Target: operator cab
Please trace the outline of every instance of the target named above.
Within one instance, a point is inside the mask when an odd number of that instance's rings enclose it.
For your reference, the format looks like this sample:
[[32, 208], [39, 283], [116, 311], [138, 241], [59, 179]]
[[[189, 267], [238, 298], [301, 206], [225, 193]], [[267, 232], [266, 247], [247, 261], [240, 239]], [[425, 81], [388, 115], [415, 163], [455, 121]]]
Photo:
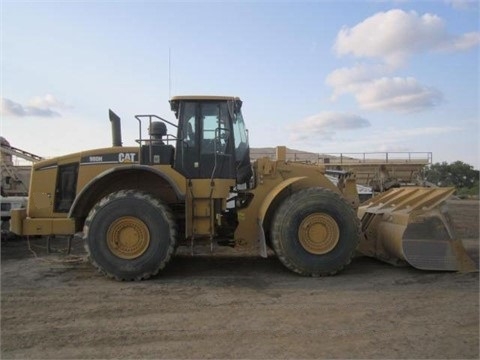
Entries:
[[236, 179], [237, 184], [248, 183], [252, 175], [247, 134], [241, 111], [242, 101], [236, 97], [208, 96], [177, 96], [170, 99], [171, 108], [178, 120], [178, 130], [174, 168], [186, 177], [192, 179]]

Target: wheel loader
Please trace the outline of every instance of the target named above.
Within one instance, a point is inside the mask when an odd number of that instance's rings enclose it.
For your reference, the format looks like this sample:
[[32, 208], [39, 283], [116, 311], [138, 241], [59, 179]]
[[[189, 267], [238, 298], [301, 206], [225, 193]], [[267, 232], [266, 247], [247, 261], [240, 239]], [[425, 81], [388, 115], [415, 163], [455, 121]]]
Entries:
[[[122, 147], [120, 118], [110, 109], [109, 115], [112, 126], [112, 146], [44, 160], [33, 165], [27, 208], [12, 211], [11, 230], [18, 235], [59, 235], [83, 237], [90, 262], [105, 276], [119, 280], [142, 280], [158, 274], [172, 258], [178, 246], [210, 245], [213, 250], [220, 246], [232, 246], [255, 250], [264, 258], [271, 249], [284, 266], [296, 273], [307, 276], [333, 275], [347, 266], [357, 251], [392, 263], [407, 262], [419, 268], [445, 270], [465, 270], [474, 267], [440, 207], [453, 189], [399, 188], [375, 198], [360, 208], [354, 175], [343, 171], [334, 171], [338, 179], [336, 185], [328, 178], [323, 166], [286, 161], [286, 147], [277, 147], [277, 159], [262, 158], [251, 162], [248, 135], [241, 111], [242, 102], [238, 97], [218, 96], [175, 96], [169, 102], [178, 122], [171, 122], [155, 115], [136, 115], [139, 131], [138, 146]], [[167, 134], [167, 124], [176, 129], [176, 134]]]

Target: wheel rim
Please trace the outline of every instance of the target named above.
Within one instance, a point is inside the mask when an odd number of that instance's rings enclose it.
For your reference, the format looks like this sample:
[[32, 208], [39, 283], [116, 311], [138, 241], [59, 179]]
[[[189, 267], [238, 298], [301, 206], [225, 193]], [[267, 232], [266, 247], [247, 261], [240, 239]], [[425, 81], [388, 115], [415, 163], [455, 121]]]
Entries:
[[334, 218], [327, 214], [323, 213], [315, 213], [306, 217], [301, 223], [298, 232], [299, 241], [305, 250], [316, 255], [326, 254], [335, 248], [339, 240], [340, 233], [338, 225]]
[[150, 243], [150, 234], [148, 228], [144, 222], [135, 217], [130, 216], [127, 216], [116, 219], [109, 227], [107, 233], [107, 244], [111, 252], [116, 256], [123, 259], [133, 259], [142, 255], [147, 249]]

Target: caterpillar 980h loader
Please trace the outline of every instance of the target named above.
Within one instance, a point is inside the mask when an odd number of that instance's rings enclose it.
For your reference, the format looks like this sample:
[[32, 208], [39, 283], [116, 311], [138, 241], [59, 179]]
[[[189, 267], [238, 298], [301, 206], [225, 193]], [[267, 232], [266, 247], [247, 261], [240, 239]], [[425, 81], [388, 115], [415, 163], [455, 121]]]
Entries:
[[[418, 267], [456, 270], [471, 266], [462, 246], [454, 237], [444, 215], [438, 208], [452, 190], [412, 189], [382, 195], [360, 209], [358, 215], [358, 198], [354, 176], [338, 171], [339, 180], [336, 186], [327, 178], [323, 166], [285, 162], [285, 147], [278, 147], [276, 160], [265, 158], [250, 162], [248, 138], [241, 112], [242, 101], [235, 97], [211, 96], [176, 96], [169, 101], [179, 123], [174, 124], [154, 115], [136, 115], [140, 128], [137, 147], [122, 147], [120, 120], [111, 110], [113, 146], [50, 159], [34, 164], [32, 170], [28, 207], [12, 213], [11, 230], [18, 235], [82, 235], [92, 264], [103, 274], [119, 280], [139, 280], [149, 278], [165, 267], [179, 245], [194, 246], [201, 243], [257, 248], [261, 256], [267, 256], [267, 248], [271, 248], [286, 267], [301, 275], [318, 276], [335, 274], [350, 262], [357, 248], [365, 254], [389, 261], [407, 261]], [[177, 128], [176, 136], [168, 135], [165, 122]], [[149, 134], [142, 139], [142, 127], [148, 124]]]

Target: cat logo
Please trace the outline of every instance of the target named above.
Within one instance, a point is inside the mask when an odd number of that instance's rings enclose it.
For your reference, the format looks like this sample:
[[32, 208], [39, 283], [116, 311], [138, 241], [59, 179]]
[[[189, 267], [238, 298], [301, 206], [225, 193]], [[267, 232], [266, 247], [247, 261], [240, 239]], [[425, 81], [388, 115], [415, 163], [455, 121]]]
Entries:
[[119, 153], [119, 154], [118, 158], [119, 162], [124, 163], [130, 163], [135, 162], [135, 156], [138, 154], [134, 153]]

